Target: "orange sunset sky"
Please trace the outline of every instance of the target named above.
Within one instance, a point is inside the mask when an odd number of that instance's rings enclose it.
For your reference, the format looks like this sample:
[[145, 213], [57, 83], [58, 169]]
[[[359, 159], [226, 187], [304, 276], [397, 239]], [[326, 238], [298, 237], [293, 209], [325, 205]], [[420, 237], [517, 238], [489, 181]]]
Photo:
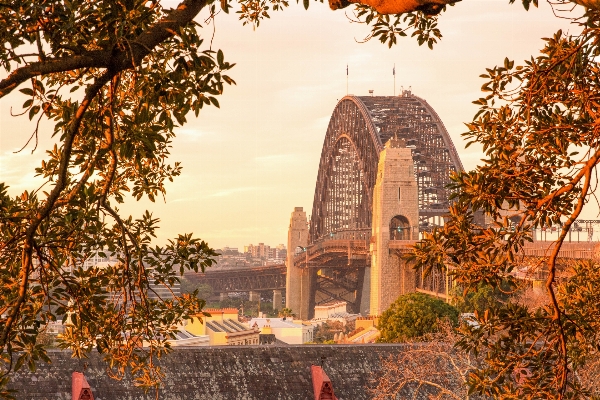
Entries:
[[[460, 134], [466, 130], [463, 123], [469, 121], [477, 110], [471, 102], [479, 97], [485, 68], [501, 64], [506, 56], [518, 63], [536, 53], [544, 45], [540, 37], [550, 37], [559, 27], [577, 33], [577, 28], [553, 16], [550, 7], [542, 1], [539, 8], [526, 12], [520, 4], [509, 5], [507, 0], [463, 0], [441, 16], [440, 27], [444, 37], [433, 50], [418, 46], [415, 39], [403, 38], [391, 49], [375, 41], [359, 43], [369, 32], [366, 26], [350, 22], [343, 10], [331, 11], [327, 4], [312, 2], [308, 11], [294, 2], [284, 12], [275, 12], [256, 29], [242, 25], [235, 12], [217, 15], [213, 47], [224, 50], [226, 60], [238, 63], [229, 73], [238, 86], [228, 87], [219, 99], [222, 108], [206, 107], [197, 119], [190, 112], [188, 124], [179, 129], [172, 151], [172, 161], [182, 161], [183, 175], [168, 185], [166, 202], [130, 201], [120, 208], [124, 214], [140, 215], [146, 207], [162, 220], [157, 245], [183, 232], [192, 232], [216, 248], [262, 242], [273, 246], [286, 241], [290, 213], [295, 206], [301, 206], [310, 213], [322, 143], [331, 113], [338, 100], [346, 94], [346, 64], [349, 68], [349, 94], [367, 95], [370, 88], [377, 95], [393, 95], [392, 66], [396, 65], [396, 95], [402, 86], [428, 101], [441, 117], [456, 146], [465, 168], [472, 169], [482, 156], [479, 148], [465, 149]], [[25, 98], [14, 92], [0, 101], [0, 180], [8, 184], [15, 195], [38, 187], [40, 182], [34, 178], [34, 168], [39, 165], [45, 150], [52, 146], [50, 125], [42, 124], [39, 148], [32, 156], [30, 146], [18, 155], [12, 152], [23, 146], [33, 129], [26, 116], [17, 118], [10, 116], [10, 108], [19, 111]], [[213, 30], [211, 25], [203, 29], [208, 47]], [[596, 218], [597, 210], [589, 208], [586, 217]], [[205, 11], [198, 20], [204, 25]], [[164, 4], [177, 5], [176, 0]]]

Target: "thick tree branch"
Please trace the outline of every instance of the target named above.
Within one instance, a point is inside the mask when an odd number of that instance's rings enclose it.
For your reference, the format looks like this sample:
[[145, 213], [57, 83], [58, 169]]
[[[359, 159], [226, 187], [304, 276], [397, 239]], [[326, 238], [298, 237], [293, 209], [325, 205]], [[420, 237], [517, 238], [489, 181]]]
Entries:
[[592, 10], [600, 10], [600, 0], [569, 0], [574, 3], [585, 7]]
[[0, 98], [8, 94], [22, 83], [33, 77], [85, 68], [107, 68], [114, 73], [128, 69], [132, 69], [158, 45], [176, 34], [180, 28], [190, 23], [206, 4], [206, 0], [185, 0], [174, 10], [130, 43], [130, 48], [126, 51], [115, 51], [111, 49], [88, 52], [82, 55], [66, 57], [33, 63], [16, 69], [6, 78], [0, 81]]
[[559, 328], [559, 339], [562, 353], [561, 356], [561, 371], [558, 371], [557, 378], [560, 379], [560, 396], [564, 396], [567, 389], [568, 381], [569, 364], [567, 344], [567, 340], [561, 316], [563, 312], [558, 303], [554, 289], [556, 270], [556, 259], [568, 232], [571, 226], [580, 214], [583, 208], [587, 194], [590, 188], [592, 169], [595, 168], [598, 162], [600, 152], [597, 151], [582, 170], [584, 174], [585, 178], [582, 190], [575, 209], [563, 226], [561, 233], [555, 245], [548, 262], [548, 278], [546, 282], [546, 288], [552, 303], [554, 311], [553, 315], [553, 319], [557, 324]]
[[78, 132], [84, 115], [93, 100], [101, 89], [112, 77], [108, 72], [96, 80], [94, 84], [88, 88], [84, 99], [78, 109], [65, 136], [64, 143], [57, 182], [44, 204], [33, 219], [27, 230], [23, 243], [22, 251], [21, 268], [19, 276], [20, 282], [18, 296], [14, 303], [10, 314], [7, 318], [4, 327], [0, 336], [0, 351], [1, 353], [4, 349], [13, 326], [19, 315], [20, 309], [26, 298], [30, 273], [33, 267], [33, 258], [34, 236], [41, 222], [49, 216], [67, 183], [67, 173], [70, 160], [73, 143]]
[[428, 15], [436, 15], [442, 10], [445, 5], [455, 3], [462, 0], [329, 0], [330, 9], [334, 10], [346, 7], [353, 3], [358, 3], [370, 6], [376, 10], [379, 14], [399, 14], [417, 11], [421, 11]]
[[33, 63], [16, 69], [6, 78], [0, 81], [0, 97], [3, 97], [11, 92], [22, 83], [36, 76], [41, 76], [53, 73], [69, 71], [84, 68], [96, 67], [99, 68], [105, 68], [109, 66], [110, 52], [104, 51], [96, 51], [80, 56], [68, 57]]
[[[381, 14], [402, 14], [411, 12], [420, 11], [427, 15], [435, 15], [442, 11], [444, 6], [455, 3], [462, 0], [329, 0], [330, 9], [334, 10], [347, 7], [351, 4], [356, 3], [366, 5], [371, 7]], [[570, 0], [564, 2], [565, 4], [570, 2], [596, 11], [600, 10], [600, 0]]]
[[597, 165], [600, 161], [600, 150], [597, 150], [584, 165], [580, 171], [574, 176], [568, 184], [540, 199], [537, 202], [536, 209], [542, 209], [544, 205], [552, 201], [557, 197], [569, 192], [573, 190], [580, 181], [587, 175], [589, 171]]

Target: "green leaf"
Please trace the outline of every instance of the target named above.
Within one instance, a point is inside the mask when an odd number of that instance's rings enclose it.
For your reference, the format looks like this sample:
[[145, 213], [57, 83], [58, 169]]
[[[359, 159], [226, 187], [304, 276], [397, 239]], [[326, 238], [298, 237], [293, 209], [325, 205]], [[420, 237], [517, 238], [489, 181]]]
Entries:
[[40, 106], [38, 105], [36, 105], [32, 107], [29, 112], [29, 119], [32, 120], [35, 115], [40, 111]]

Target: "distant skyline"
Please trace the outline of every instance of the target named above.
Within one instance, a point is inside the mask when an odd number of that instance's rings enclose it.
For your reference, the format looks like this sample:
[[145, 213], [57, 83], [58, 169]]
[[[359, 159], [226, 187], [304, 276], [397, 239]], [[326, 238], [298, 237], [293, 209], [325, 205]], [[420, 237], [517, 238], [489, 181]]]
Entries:
[[[190, 112], [187, 125], [177, 130], [178, 135], [173, 144], [171, 162], [182, 161], [183, 174], [167, 186], [166, 202], [130, 201], [120, 207], [124, 215], [140, 216], [143, 209], [148, 209], [161, 221], [156, 244], [162, 244], [179, 233], [192, 232], [217, 249], [226, 246], [240, 248], [251, 243], [286, 244], [289, 218], [294, 207], [303, 207], [310, 215], [321, 149], [330, 116], [338, 100], [346, 94], [346, 65], [348, 69], [348, 92], [365, 97], [371, 89], [375, 95], [392, 95], [394, 88], [392, 69], [395, 65], [397, 95], [402, 87], [427, 100], [440, 116], [450, 134], [466, 169], [472, 169], [483, 155], [478, 147], [465, 150], [460, 134], [466, 130], [463, 124], [471, 120], [477, 109], [471, 102], [481, 96], [482, 79], [478, 77], [485, 69], [502, 63], [505, 57], [515, 60], [517, 65], [530, 56], [536, 56], [543, 45], [542, 37], [551, 37], [558, 28], [577, 32], [577, 28], [555, 17], [546, 2], [540, 2], [540, 8], [526, 12], [520, 4], [509, 5], [507, 1], [471, 0], [458, 3], [441, 16], [439, 25], [444, 37], [432, 50], [417, 45], [415, 38], [403, 38], [391, 49], [375, 40], [365, 43], [356, 42], [368, 35], [368, 27], [350, 22], [342, 11], [331, 11], [327, 4], [312, 2], [308, 11], [293, 2], [282, 12], [275, 12], [255, 30], [241, 24], [235, 12], [217, 15], [213, 49], [223, 49], [227, 61], [237, 63], [229, 74], [238, 86], [227, 87], [219, 100], [222, 108], [206, 107], [197, 119]], [[39, 187], [33, 171], [52, 144], [50, 123], [41, 124], [39, 149], [31, 156], [32, 144], [20, 153], [13, 153], [25, 144], [33, 129], [26, 116], [15, 118], [9, 114], [20, 110], [25, 96], [13, 93], [0, 101], [0, 181], [8, 184], [13, 195]], [[214, 27], [205, 25], [205, 45], [209, 46]], [[584, 217], [597, 218], [597, 210], [589, 209]], [[204, 27], [205, 11], [198, 20]], [[175, 6], [177, 1], [164, 2]]]

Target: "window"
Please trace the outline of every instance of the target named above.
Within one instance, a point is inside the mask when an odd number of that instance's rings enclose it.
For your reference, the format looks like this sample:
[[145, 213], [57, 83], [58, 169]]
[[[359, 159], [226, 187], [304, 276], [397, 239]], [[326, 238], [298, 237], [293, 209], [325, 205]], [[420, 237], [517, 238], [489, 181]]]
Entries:
[[396, 215], [398, 216], [393, 217], [390, 223], [390, 240], [411, 240], [411, 232], [412, 230], [410, 226], [409, 222], [407, 218], [401, 215]]

